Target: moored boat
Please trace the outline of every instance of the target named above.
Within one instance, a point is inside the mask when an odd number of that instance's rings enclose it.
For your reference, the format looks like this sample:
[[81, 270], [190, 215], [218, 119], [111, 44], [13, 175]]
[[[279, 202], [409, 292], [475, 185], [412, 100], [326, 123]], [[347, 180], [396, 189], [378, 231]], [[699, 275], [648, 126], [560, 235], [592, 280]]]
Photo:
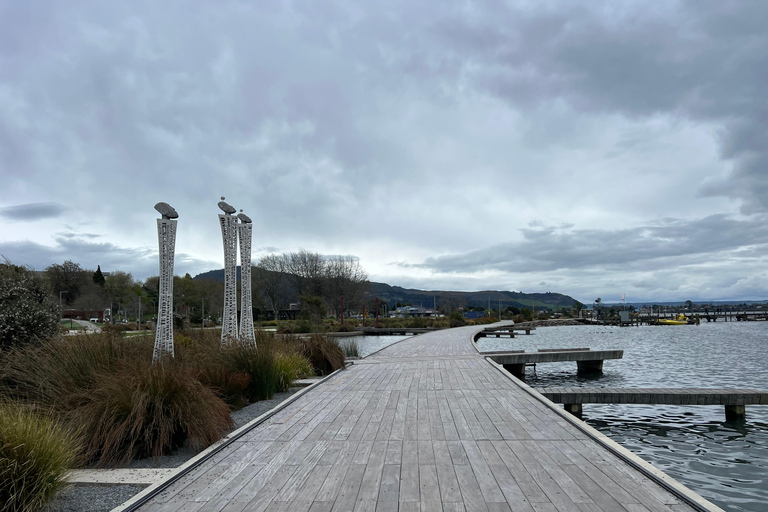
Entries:
[[681, 325], [692, 324], [693, 322], [689, 320], [680, 312], [675, 318], [670, 319], [662, 318], [658, 319], [658, 323], [661, 325]]

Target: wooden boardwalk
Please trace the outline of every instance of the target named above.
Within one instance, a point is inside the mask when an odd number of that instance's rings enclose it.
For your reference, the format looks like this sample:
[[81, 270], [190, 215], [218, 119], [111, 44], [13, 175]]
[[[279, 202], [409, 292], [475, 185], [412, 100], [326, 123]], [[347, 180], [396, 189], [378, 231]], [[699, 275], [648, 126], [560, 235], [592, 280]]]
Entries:
[[172, 512], [183, 511], [408, 512], [611, 511], [685, 511], [696, 510], [605, 448], [553, 406], [504, 374], [475, 350], [471, 339], [478, 328], [462, 328], [430, 333], [400, 342], [361, 361], [326, 381], [183, 476], [142, 505], [138, 510]]

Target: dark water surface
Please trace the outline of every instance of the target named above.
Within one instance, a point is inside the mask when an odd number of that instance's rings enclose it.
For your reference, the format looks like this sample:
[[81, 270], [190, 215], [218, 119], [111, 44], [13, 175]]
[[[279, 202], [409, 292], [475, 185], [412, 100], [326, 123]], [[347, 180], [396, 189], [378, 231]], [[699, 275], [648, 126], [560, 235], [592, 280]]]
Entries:
[[[602, 327], [598, 326], [547, 327], [511, 339], [481, 339], [477, 346], [484, 351], [511, 349], [533, 351], [542, 348], [588, 347], [592, 349], [624, 349], [623, 360], [605, 360], [603, 376], [596, 378], [582, 378], [576, 376], [576, 363], [546, 363], [527, 369], [526, 380], [532, 386], [749, 388], [768, 390], [768, 322], [718, 322], [692, 326]], [[585, 404], [583, 418], [591, 425], [724, 509], [732, 511], [768, 511], [768, 405], [746, 407], [746, 423], [730, 423], [725, 421], [723, 406], [674, 406]]]

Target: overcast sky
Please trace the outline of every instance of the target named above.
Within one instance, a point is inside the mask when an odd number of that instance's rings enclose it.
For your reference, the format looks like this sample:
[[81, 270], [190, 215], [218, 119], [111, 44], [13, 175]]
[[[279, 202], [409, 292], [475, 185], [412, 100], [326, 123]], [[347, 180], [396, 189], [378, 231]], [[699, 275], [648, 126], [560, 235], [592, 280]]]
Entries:
[[768, 1], [525, 1], [517, 2], [309, 1], [277, 2], [37, 1], [5, 0], [0, 9], [0, 255], [38, 269], [70, 258], [86, 268], [129, 271], [138, 279], [157, 274], [156, 201], [166, 201], [179, 211], [176, 274], [196, 273], [224, 266], [217, 203], [222, 195], [254, 220], [254, 262], [271, 251], [304, 250], [357, 256], [373, 280], [423, 289], [550, 291], [569, 294], [583, 301], [645, 300], [768, 299]]

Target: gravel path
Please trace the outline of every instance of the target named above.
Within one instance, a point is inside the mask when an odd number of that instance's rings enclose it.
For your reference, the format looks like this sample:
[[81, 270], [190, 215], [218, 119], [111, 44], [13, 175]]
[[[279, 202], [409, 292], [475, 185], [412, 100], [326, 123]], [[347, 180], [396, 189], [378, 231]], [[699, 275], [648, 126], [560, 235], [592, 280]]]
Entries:
[[[128, 485], [75, 485], [65, 489], [44, 509], [50, 512], [107, 512], [118, 506], [143, 490], [143, 487]], [[256, 402], [237, 411], [231, 413], [234, 424], [234, 431], [273, 408], [302, 388], [291, 388], [287, 392], [275, 394], [273, 399]], [[132, 461], [124, 467], [135, 468], [172, 468], [180, 466], [200, 452], [188, 447], [184, 447], [170, 455]]]

